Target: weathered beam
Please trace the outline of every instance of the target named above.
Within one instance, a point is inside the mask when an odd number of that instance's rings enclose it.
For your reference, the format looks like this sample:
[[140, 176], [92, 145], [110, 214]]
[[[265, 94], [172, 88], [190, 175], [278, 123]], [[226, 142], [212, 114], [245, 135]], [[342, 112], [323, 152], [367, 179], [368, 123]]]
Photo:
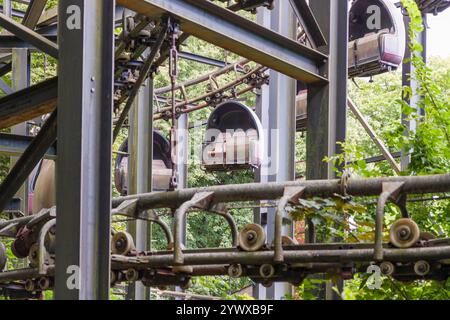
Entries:
[[35, 118], [42, 115], [52, 112], [56, 107], [56, 102], [58, 82], [56, 77], [30, 87], [7, 96], [0, 99], [0, 129], [9, 127]]
[[5, 82], [4, 80], [0, 78], [0, 91], [1, 89], [4, 93], [8, 95], [13, 93], [14, 92], [12, 88], [6, 83]]
[[323, 33], [313, 13], [306, 0], [289, 0], [296, 16], [303, 28], [308, 38], [312, 43], [314, 48], [321, 47], [327, 45], [327, 42]]
[[169, 14], [179, 21], [184, 32], [197, 37], [211, 43], [306, 83], [323, 83], [327, 80], [324, 74], [320, 72], [319, 68], [327, 60], [327, 56], [315, 50], [311, 49], [242, 17], [231, 11], [204, 0], [173, 0], [169, 1], [163, 0], [118, 0], [118, 3], [130, 9], [154, 19], [157, 19], [164, 15]]
[[[36, 49], [36, 47], [30, 43], [19, 38], [19, 37], [12, 35], [0, 35], [0, 49], [24, 48], [31, 49]], [[56, 43], [57, 39], [57, 35], [47, 35], [49, 36], [44, 36], [46, 39], [55, 43]]]
[[[366, 249], [314, 250], [292, 250], [284, 252], [285, 258], [285, 262], [289, 264], [298, 263], [320, 263], [369, 262], [373, 261], [373, 248]], [[249, 252], [225, 252], [189, 253], [187, 250], [184, 256], [185, 265], [193, 265], [197, 266], [213, 264], [228, 264], [233, 263], [247, 265], [256, 265], [269, 264], [273, 263], [273, 259], [274, 251]], [[450, 246], [444, 246], [413, 248], [406, 249], [386, 248], [383, 250], [386, 261], [399, 262], [405, 262], [417, 259], [432, 260], [442, 260], [450, 258]], [[154, 268], [163, 267], [174, 264], [173, 254], [168, 253], [166, 254], [154, 254], [146, 256], [142, 256], [137, 259], [134, 257], [112, 256], [112, 264], [113, 268], [119, 267], [140, 268]]]
[[[33, 141], [33, 137], [29, 136], [16, 135], [14, 134], [0, 133], [0, 154], [5, 155], [17, 157], [21, 156]], [[52, 159], [56, 159], [56, 150], [55, 145], [49, 148], [43, 158]]]
[[56, 139], [56, 120], [57, 116], [55, 111], [46, 122], [39, 133], [31, 143], [16, 163], [6, 178], [5, 178], [0, 186], [0, 213], [4, 209], [6, 205], [12, 198], [17, 191], [28, 177], [49, 148], [50, 148]]
[[58, 58], [58, 46], [53, 42], [47, 39], [43, 36], [27, 27], [0, 13], [0, 25], [9, 31], [23, 40], [30, 43], [35, 47], [55, 58]]
[[46, 6], [48, 0], [31, 0], [29, 4], [23, 20], [22, 23], [25, 26], [33, 30], [36, 26]]
[[[220, 186], [187, 189], [162, 193], [153, 193], [121, 197], [113, 199], [113, 207], [117, 207], [126, 200], [138, 199], [138, 209], [145, 210], [160, 208], [176, 208], [185, 202], [191, 200], [196, 193], [209, 192], [214, 192], [213, 203], [219, 203], [277, 199], [283, 196], [286, 187], [305, 187], [304, 197], [322, 197], [326, 198], [331, 197], [336, 194], [343, 194], [342, 179], [336, 179], [334, 180], [316, 180], [267, 183], [257, 183], [236, 185]], [[377, 196], [381, 194], [383, 183], [404, 182], [402, 193], [407, 194], [430, 194], [450, 191], [450, 174], [443, 175], [396, 177], [361, 179], [350, 179], [347, 184], [346, 194], [357, 197], [368, 196]]]

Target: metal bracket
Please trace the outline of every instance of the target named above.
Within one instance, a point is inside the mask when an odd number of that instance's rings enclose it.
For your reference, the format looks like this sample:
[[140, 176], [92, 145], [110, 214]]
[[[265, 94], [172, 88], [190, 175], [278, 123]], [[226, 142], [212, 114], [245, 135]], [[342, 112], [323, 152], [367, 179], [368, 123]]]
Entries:
[[177, 265], [182, 265], [184, 261], [182, 250], [182, 225], [187, 212], [191, 208], [195, 208], [204, 210], [208, 210], [211, 206], [212, 201], [214, 196], [214, 192], [199, 192], [194, 195], [192, 199], [182, 204], [176, 211], [174, 215], [174, 263]]
[[374, 258], [377, 261], [383, 261], [383, 249], [382, 244], [383, 240], [384, 210], [387, 202], [390, 200], [397, 203], [401, 196], [401, 192], [405, 182], [384, 182], [382, 185], [382, 192], [378, 200], [376, 211], [375, 239]]
[[285, 207], [290, 203], [294, 204], [298, 204], [301, 197], [304, 193], [306, 187], [286, 187], [284, 190], [284, 194], [282, 198], [281, 197], [278, 203], [275, 219], [274, 238], [274, 246], [275, 244], [274, 253], [274, 262], [280, 263], [284, 261], [282, 243], [282, 232], [283, 218], [286, 214]]
[[0, 230], [0, 237], [15, 237], [18, 231], [19, 227], [19, 223], [14, 223], [7, 225], [7, 226]]
[[116, 208], [112, 210], [112, 215], [120, 215], [124, 216], [133, 217], [133, 219], [136, 215], [136, 211], [137, 207], [138, 199], [134, 199], [130, 200], [127, 200], [122, 203]]

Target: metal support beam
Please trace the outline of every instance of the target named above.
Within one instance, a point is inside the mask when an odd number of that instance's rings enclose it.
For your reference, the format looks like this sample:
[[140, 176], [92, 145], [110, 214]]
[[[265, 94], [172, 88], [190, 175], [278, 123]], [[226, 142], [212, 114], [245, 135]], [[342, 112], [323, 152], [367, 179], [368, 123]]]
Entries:
[[[330, 157], [343, 152], [342, 147], [339, 142], [346, 142], [347, 112], [348, 52], [348, 1], [316, 0], [309, 3], [329, 45], [321, 48], [329, 57], [326, 73], [328, 73], [329, 83], [324, 86], [312, 86], [308, 87], [307, 126], [307, 152], [306, 179], [331, 179], [336, 175], [332, 163], [324, 163], [325, 157]], [[313, 223], [307, 220], [308, 229], [306, 240], [312, 243], [317, 241]], [[321, 292], [316, 292], [320, 298], [337, 299], [337, 295], [332, 290], [328, 282], [325, 296]]]
[[[255, 183], [267, 183], [268, 181], [270, 171], [268, 167], [272, 152], [271, 151], [271, 147], [272, 143], [271, 139], [270, 120], [270, 92], [269, 86], [263, 86], [257, 91], [256, 102], [256, 112], [263, 126], [266, 130], [264, 133], [263, 161], [263, 165], [255, 171]], [[271, 15], [269, 11], [263, 8], [259, 8], [257, 11], [257, 23], [266, 28], [270, 28], [271, 22]], [[254, 222], [263, 226], [267, 235], [267, 209], [263, 208], [258, 208], [254, 210]], [[253, 297], [258, 300], [265, 300], [267, 288], [259, 284], [255, 284], [253, 287]]]
[[[183, 190], [188, 187], [188, 157], [189, 135], [188, 129], [189, 123], [188, 119], [189, 115], [187, 114], [183, 114], [177, 119], [176, 142], [176, 155], [177, 177], [177, 189]], [[187, 219], [188, 218], [184, 217], [181, 223], [181, 239], [182, 243], [186, 244], [187, 238]], [[181, 287], [176, 287], [176, 292], [182, 292], [184, 291]]]
[[1, 90], [6, 94], [8, 95], [13, 93], [14, 92], [12, 88], [0, 78], [0, 90]]
[[[16, 36], [12, 35], [0, 35], [0, 48], [2, 51], [6, 51], [5, 49], [17, 48], [36, 49], [33, 45], [23, 40]], [[55, 42], [57, 41], [57, 37], [54, 35], [45, 35], [44, 37], [50, 41]]]
[[396, 174], [402, 173], [400, 167], [393, 156], [389, 150], [378, 136], [372, 127], [366, 120], [358, 107], [348, 98], [348, 106], [354, 115], [358, 120], [373, 141], [377, 146]]
[[[17, 91], [27, 88], [30, 84], [31, 58], [27, 49], [12, 49], [12, 90]], [[21, 209], [24, 214], [28, 214], [28, 179], [26, 179], [23, 184], [18, 191], [16, 195], [18, 198], [22, 199]], [[14, 134], [25, 135], [25, 136], [29, 134], [28, 126], [26, 122], [23, 122], [14, 126], [11, 131]], [[14, 165], [17, 159], [12, 157], [11, 161], [11, 165]]]
[[[411, 77], [415, 72], [411, 57], [411, 51], [409, 46], [411, 42], [409, 36], [409, 32], [406, 32], [406, 50], [405, 57], [402, 69], [402, 87], [411, 87], [413, 96], [405, 98], [405, 102], [409, 104], [413, 108], [415, 108], [420, 115], [424, 115], [424, 111], [419, 105], [422, 98], [421, 96], [417, 94], [418, 88], [418, 84], [414, 77]], [[427, 38], [426, 19], [426, 15], [423, 15], [424, 27], [423, 31], [419, 34], [417, 36], [419, 43], [423, 46], [422, 57], [426, 64], [427, 58]], [[407, 128], [405, 135], [409, 136], [410, 132], [415, 132], [418, 124], [413, 120], [411, 121], [409, 115], [402, 114], [402, 122]], [[403, 154], [401, 158], [401, 170], [405, 172], [408, 168], [411, 161], [411, 150], [403, 150]], [[409, 30], [410, 20], [409, 16], [405, 15], [404, 20], [406, 30]]]
[[[147, 193], [152, 191], [152, 173], [153, 151], [153, 81], [149, 78], [141, 88], [135, 100], [130, 114], [131, 124], [129, 134], [129, 178], [129, 194]], [[128, 223], [128, 227], [135, 239], [136, 249], [140, 251], [149, 251], [149, 224], [147, 221], [137, 220]], [[150, 297], [149, 289], [142, 285], [142, 283], [137, 283], [129, 286], [129, 290], [134, 290], [134, 292], [129, 292], [126, 298], [137, 300], [148, 300]]]
[[[136, 204], [138, 208], [145, 210], [163, 208], [178, 208], [184, 203], [192, 199], [195, 194], [208, 192], [215, 193], [211, 205], [222, 203], [267, 200], [282, 198], [287, 187], [306, 187], [303, 195], [306, 199], [312, 197], [329, 198], [336, 194], [343, 194], [341, 179], [335, 179], [333, 180], [318, 180], [265, 183], [258, 183], [194, 188], [162, 193], [152, 193], [133, 196], [121, 197], [113, 199], [112, 204], [114, 208], [129, 200], [138, 200]], [[349, 179], [347, 185], [346, 191], [348, 195], [356, 197], [377, 196], [381, 195], [383, 183], [400, 182], [405, 182], [401, 192], [408, 195], [429, 194], [447, 192], [450, 190], [450, 174], [442, 175], [395, 177], [362, 179]]]
[[312, 44], [314, 48], [321, 47], [327, 45], [327, 42], [317, 21], [314, 16], [312, 11], [306, 0], [289, 0], [296, 16], [304, 30], [306, 34], [308, 39]]
[[4, 209], [6, 205], [23, 184], [31, 173], [32, 171], [54, 142], [56, 138], [56, 111], [49, 118], [39, 133], [16, 163], [6, 178], [5, 178], [0, 186], [0, 212]]
[[56, 108], [56, 100], [58, 88], [58, 80], [56, 77], [16, 92], [0, 99], [0, 129], [9, 127], [51, 112]]
[[30, 43], [37, 48], [55, 58], [58, 58], [58, 48], [56, 44], [34, 31], [23, 25], [18, 23], [12, 19], [0, 13], [0, 25], [9, 31], [23, 40]]
[[330, 82], [324, 86], [310, 86], [308, 92], [307, 147], [307, 166], [306, 171], [307, 179], [330, 179], [335, 175], [331, 163], [323, 163], [324, 158], [333, 156], [342, 152], [341, 147], [337, 142], [344, 142], [346, 137], [347, 96], [348, 64], [347, 60], [348, 54], [348, 2], [337, 3], [337, 1], [323, 0], [314, 0], [310, 5], [330, 45], [321, 49], [329, 54], [329, 61], [325, 71], [329, 76]]
[[[19, 157], [21, 156], [33, 141], [33, 137], [27, 136], [10, 134], [4, 133], [0, 133], [0, 154], [5, 155]], [[56, 160], [56, 148], [52, 145], [47, 151], [43, 158]]]
[[121, 5], [152, 18], [158, 18], [168, 13], [178, 19], [184, 32], [199, 38], [247, 58], [306, 83], [326, 82], [326, 77], [319, 72], [319, 66], [326, 62], [327, 56], [287, 38], [238, 15], [231, 11], [204, 0], [187, 1], [179, 0], [117, 0]]
[[115, 1], [91, 0], [59, 0], [59, 44], [61, 52], [59, 63], [58, 118], [57, 204], [57, 228], [56, 255], [58, 259], [55, 275], [55, 298], [66, 300], [102, 300], [109, 299], [110, 274], [111, 190], [111, 163], [114, 57], [114, 23]]
[[[296, 80], [280, 73], [275, 71], [270, 71], [269, 102], [269, 137], [271, 141], [270, 151], [271, 171], [267, 181], [280, 182], [292, 181], [295, 180], [295, 143], [296, 125], [295, 121], [296, 117], [295, 112]], [[279, 0], [271, 13], [271, 29], [276, 32], [290, 39], [294, 39], [296, 31], [296, 23], [293, 11], [288, 0]], [[266, 299], [276, 300], [280, 300], [286, 297], [286, 295], [292, 295], [292, 286], [287, 283], [276, 283], [271, 287], [266, 289]], [[275, 226], [275, 208], [269, 208], [267, 216], [267, 231], [268, 243], [274, 242]], [[288, 225], [284, 225], [282, 229], [282, 234], [288, 236], [292, 236], [293, 232], [293, 224]], [[282, 219], [289, 219], [286, 215]]]
[[23, 18], [22, 24], [27, 27], [33, 30], [36, 26], [46, 6], [48, 0], [31, 0], [27, 8], [24, 19]]

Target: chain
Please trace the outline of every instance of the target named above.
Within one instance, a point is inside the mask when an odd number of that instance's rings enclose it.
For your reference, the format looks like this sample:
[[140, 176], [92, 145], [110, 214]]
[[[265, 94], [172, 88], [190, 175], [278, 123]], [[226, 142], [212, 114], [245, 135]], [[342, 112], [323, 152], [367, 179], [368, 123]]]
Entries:
[[176, 99], [176, 85], [178, 73], [178, 52], [177, 43], [179, 32], [179, 25], [175, 22], [170, 19], [169, 20], [170, 27], [169, 32], [169, 37], [171, 42], [171, 46], [169, 60], [169, 73], [171, 84], [171, 106], [172, 126], [170, 132], [170, 137], [172, 153], [171, 162], [172, 160], [172, 175], [170, 183], [170, 189], [174, 190], [178, 187], [177, 174], [178, 174], [177, 169], [176, 161], [178, 152], [177, 139], [177, 124]]

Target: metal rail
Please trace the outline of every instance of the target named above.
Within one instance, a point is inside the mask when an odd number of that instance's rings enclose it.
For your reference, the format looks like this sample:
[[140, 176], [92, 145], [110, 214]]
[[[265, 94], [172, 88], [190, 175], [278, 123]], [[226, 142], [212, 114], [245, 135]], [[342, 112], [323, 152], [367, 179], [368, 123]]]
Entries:
[[[145, 210], [161, 208], [177, 208], [185, 202], [191, 200], [196, 193], [207, 192], [213, 192], [214, 196], [211, 203], [223, 203], [227, 202], [261, 200], [276, 199], [282, 197], [286, 187], [305, 187], [304, 196], [309, 197], [315, 196], [328, 198], [336, 194], [342, 194], [344, 190], [340, 179], [335, 180], [299, 181], [280, 183], [258, 183], [223, 186], [218, 186], [188, 189], [162, 193], [152, 193], [115, 198], [112, 202], [114, 208], [127, 200], [137, 199], [137, 206], [138, 210]], [[444, 192], [450, 191], [450, 174], [423, 176], [413, 177], [396, 177], [361, 179], [352, 179], [348, 180], [346, 188], [346, 194], [353, 196], [377, 196], [381, 194], [383, 183], [396, 182], [404, 182], [402, 190], [403, 194], [424, 194]]]
[[[284, 256], [284, 260], [286, 264], [306, 263], [335, 263], [358, 262], [369, 262], [373, 261], [374, 249], [334, 249], [332, 250], [301, 250], [285, 251]], [[194, 253], [184, 252], [184, 265], [236, 264], [251, 265], [273, 264], [274, 251], [270, 250], [269, 251], [247, 252], [226, 252]], [[385, 261], [400, 262], [414, 261], [418, 259], [429, 260], [442, 260], [450, 258], [450, 245], [436, 247], [401, 249], [383, 249]], [[136, 257], [112, 256], [112, 264], [114, 268], [120, 265], [121, 267], [150, 268], [155, 268], [174, 265], [176, 264], [172, 254], [156, 254], [145, 256]]]

